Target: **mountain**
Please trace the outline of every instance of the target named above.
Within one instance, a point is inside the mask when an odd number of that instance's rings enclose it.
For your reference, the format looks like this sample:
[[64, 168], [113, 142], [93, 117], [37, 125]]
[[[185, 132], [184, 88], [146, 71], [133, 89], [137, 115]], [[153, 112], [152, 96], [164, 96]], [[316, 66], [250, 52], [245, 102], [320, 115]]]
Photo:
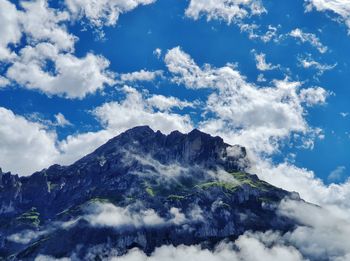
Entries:
[[0, 171], [0, 255], [3, 259], [18, 260], [31, 260], [40, 254], [58, 258], [74, 256], [78, 260], [101, 260], [112, 254], [117, 255], [125, 254], [131, 248], [138, 247], [148, 254], [161, 245], [200, 244], [204, 247], [211, 248], [224, 239], [234, 239], [248, 230], [257, 231], [276, 230], [285, 232], [295, 228], [295, 221], [280, 215], [276, 209], [283, 198], [299, 199], [298, 195], [275, 187], [261, 180], [256, 176], [245, 172], [250, 163], [244, 147], [227, 145], [220, 137], [214, 137], [196, 130], [186, 134], [175, 131], [167, 136], [146, 126], [140, 126], [129, 130], [110, 140], [90, 154], [69, 166], [55, 165], [26, 177], [21, 177]]

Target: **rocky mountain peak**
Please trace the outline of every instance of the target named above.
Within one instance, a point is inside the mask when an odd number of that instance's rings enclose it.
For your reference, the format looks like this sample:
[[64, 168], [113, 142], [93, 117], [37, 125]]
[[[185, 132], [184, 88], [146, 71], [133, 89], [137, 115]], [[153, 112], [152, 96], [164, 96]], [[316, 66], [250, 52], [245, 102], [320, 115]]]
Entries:
[[[80, 162], [85, 162], [90, 161], [94, 158], [103, 158], [107, 159], [111, 157], [115, 158], [117, 155], [121, 156], [126, 153], [130, 153], [142, 155], [147, 155], [165, 164], [177, 162], [186, 165], [194, 165], [192, 164], [204, 165], [208, 167], [220, 166], [234, 170], [241, 170], [247, 167], [249, 162], [246, 156], [245, 148], [237, 145], [233, 146], [226, 144], [222, 138], [212, 136], [195, 129], [187, 134], [184, 134], [178, 131], [173, 131], [168, 136], [158, 131], [154, 131], [148, 126], [139, 126], [126, 131], [118, 136], [113, 138], [92, 153], [82, 159]], [[233, 156], [228, 153], [233, 147], [237, 153]]]
[[[0, 256], [9, 257], [13, 260], [31, 260], [40, 254], [60, 258], [74, 255], [85, 261], [91, 247], [109, 245], [107, 249], [113, 249], [121, 255], [135, 246], [150, 254], [156, 247], [166, 244], [201, 244], [207, 248], [226, 238], [234, 238], [249, 230], [264, 231], [270, 229], [286, 231], [293, 227], [294, 221], [279, 217], [276, 207], [283, 198], [294, 196], [289, 192], [275, 187], [244, 171], [249, 162], [247, 158], [245, 148], [238, 145], [232, 146], [224, 142], [222, 138], [209, 135], [196, 129], [186, 134], [176, 131], [166, 135], [147, 126], [139, 126], [124, 132], [70, 166], [55, 165], [26, 177], [19, 177], [9, 173], [1, 174], [3, 185], [0, 184]], [[32, 237], [25, 242], [14, 235], [24, 235], [29, 232]], [[92, 260], [102, 260], [98, 252]], [[117, 215], [124, 215], [121, 223], [116, 222], [122, 217]], [[102, 218], [105, 214], [109, 219]]]

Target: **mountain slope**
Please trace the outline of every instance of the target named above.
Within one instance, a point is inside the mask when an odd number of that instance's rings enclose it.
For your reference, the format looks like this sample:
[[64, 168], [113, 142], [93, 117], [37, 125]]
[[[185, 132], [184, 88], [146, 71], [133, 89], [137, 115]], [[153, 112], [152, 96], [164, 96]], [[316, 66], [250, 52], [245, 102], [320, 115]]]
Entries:
[[92, 153], [69, 166], [55, 165], [27, 177], [22, 177], [0, 172], [0, 257], [15, 259], [32, 259], [40, 254], [53, 256], [57, 258], [73, 256], [78, 259], [91, 259], [107, 257], [111, 253], [119, 255], [126, 253], [129, 248], [137, 247], [150, 254], [156, 247], [166, 244], [181, 245], [200, 244], [204, 247], [211, 248], [218, 242], [226, 238], [234, 239], [248, 230], [261, 231], [270, 230], [288, 231], [295, 226], [295, 222], [279, 215], [276, 209], [280, 201], [287, 197], [299, 200], [297, 195], [275, 187], [244, 171], [249, 164], [244, 147], [226, 145], [220, 137], [214, 137], [196, 130], [184, 135], [176, 131], [168, 135], [156, 132], [145, 125], [131, 129], [112, 139]]

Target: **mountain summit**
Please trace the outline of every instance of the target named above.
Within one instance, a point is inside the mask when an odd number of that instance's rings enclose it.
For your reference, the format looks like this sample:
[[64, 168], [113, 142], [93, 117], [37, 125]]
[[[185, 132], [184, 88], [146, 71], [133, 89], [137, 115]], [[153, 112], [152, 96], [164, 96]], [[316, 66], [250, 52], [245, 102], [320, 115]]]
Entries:
[[227, 238], [234, 239], [248, 230], [259, 231], [273, 230], [287, 231], [295, 227], [295, 222], [279, 215], [277, 209], [279, 202], [285, 198], [299, 198], [294, 194], [275, 187], [244, 171], [249, 165], [245, 148], [227, 144], [219, 137], [213, 137], [198, 130], [185, 134], [175, 131], [167, 135], [154, 131], [146, 125], [129, 130], [110, 140], [90, 154], [69, 166], [54, 165], [28, 177], [21, 177], [0, 171], [0, 256], [12, 260], [32, 259], [40, 255], [50, 256], [55, 258], [70, 257], [80, 260], [98, 260], [106, 258], [110, 255], [122, 255], [135, 246], [148, 254], [161, 245], [200, 244], [204, 247], [211, 248], [220, 241]]

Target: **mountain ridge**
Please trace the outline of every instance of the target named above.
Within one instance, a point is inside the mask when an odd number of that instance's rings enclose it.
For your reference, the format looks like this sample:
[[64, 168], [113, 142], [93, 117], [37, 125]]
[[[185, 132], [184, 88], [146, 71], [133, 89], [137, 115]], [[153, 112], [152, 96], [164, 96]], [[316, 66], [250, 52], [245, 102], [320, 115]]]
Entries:
[[[126, 131], [110, 140], [89, 154], [69, 166], [53, 165], [28, 177], [20, 177], [6, 173], [0, 173], [0, 222], [0, 256], [10, 256], [15, 260], [23, 258], [32, 258], [40, 254], [50, 255], [58, 258], [68, 257], [74, 253], [83, 260], [92, 247], [109, 244], [109, 248], [120, 254], [135, 246], [148, 253], [163, 244], [201, 244], [205, 246], [213, 245], [226, 238], [235, 238], [247, 230], [265, 231], [271, 228], [286, 232], [295, 226], [295, 221], [279, 216], [276, 210], [280, 201], [287, 197], [299, 200], [297, 195], [275, 187], [261, 180], [255, 175], [244, 172], [249, 163], [245, 148], [224, 143], [223, 139], [195, 130], [185, 135], [175, 130], [167, 136], [146, 126], [139, 126]], [[29, 230], [33, 237], [27, 242], [15, 241], [16, 235], [24, 237]], [[63, 238], [68, 241], [56, 246], [57, 238]], [[124, 221], [120, 223], [116, 222], [116, 217]], [[81, 232], [85, 237], [76, 237]], [[83, 245], [78, 252], [77, 245]], [[118, 213], [124, 213], [121, 218]], [[101, 216], [106, 218], [101, 221]]]

